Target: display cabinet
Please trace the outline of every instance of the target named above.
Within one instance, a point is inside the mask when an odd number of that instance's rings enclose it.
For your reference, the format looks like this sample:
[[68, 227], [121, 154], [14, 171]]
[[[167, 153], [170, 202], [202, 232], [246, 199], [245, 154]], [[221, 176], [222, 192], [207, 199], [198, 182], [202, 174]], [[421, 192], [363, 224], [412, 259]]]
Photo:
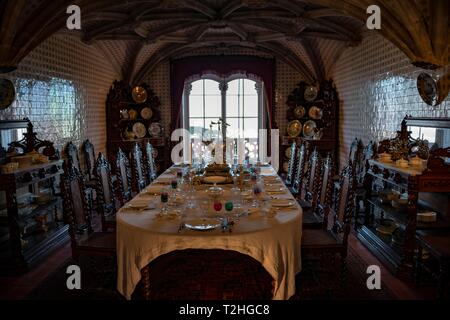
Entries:
[[128, 155], [136, 142], [144, 149], [147, 142], [151, 143], [154, 149], [155, 165], [158, 173], [164, 172], [168, 165], [168, 146], [164, 128], [161, 123], [161, 119], [160, 100], [146, 83], [133, 87], [122, 81], [115, 81], [108, 94], [106, 104], [107, 128], [107, 147], [108, 157], [112, 162], [119, 148]]
[[395, 138], [380, 142], [377, 155], [368, 161], [368, 168], [364, 182], [366, 192], [365, 201], [365, 216], [358, 216], [355, 226], [357, 237], [395, 274], [404, 278], [411, 279], [416, 252], [415, 235], [417, 230], [429, 229], [450, 228], [450, 119], [438, 119], [406, 117], [403, 121], [400, 130]]
[[[33, 131], [33, 127], [30, 121], [24, 121], [26, 132], [23, 140], [8, 142], [8, 148], [1, 147], [6, 151], [0, 179], [0, 268], [1, 274], [20, 274], [28, 270], [54, 249], [68, 241], [68, 228], [64, 221], [62, 207], [62, 200], [59, 187], [60, 177], [63, 172], [63, 163], [51, 142], [38, 139]], [[17, 131], [19, 126], [17, 121], [0, 123], [3, 132], [9, 135], [10, 125]]]
[[306, 141], [310, 149], [317, 149], [322, 156], [330, 153], [336, 162], [338, 158], [337, 156], [338, 118], [339, 102], [336, 90], [331, 80], [314, 85], [310, 85], [301, 81], [288, 97], [286, 104], [287, 104], [286, 118], [288, 122], [286, 133], [281, 133], [280, 159], [282, 164], [281, 168], [282, 172], [286, 172], [289, 155], [289, 148], [293, 141], [299, 143]]

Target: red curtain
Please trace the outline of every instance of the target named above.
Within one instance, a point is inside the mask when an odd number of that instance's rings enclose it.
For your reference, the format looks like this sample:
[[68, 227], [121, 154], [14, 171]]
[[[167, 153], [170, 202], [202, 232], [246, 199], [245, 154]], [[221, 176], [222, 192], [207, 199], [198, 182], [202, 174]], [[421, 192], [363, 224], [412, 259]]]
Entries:
[[194, 76], [201, 76], [207, 74], [214, 74], [220, 76], [225, 77], [238, 73], [257, 76], [264, 84], [267, 96], [268, 114], [268, 128], [272, 128], [273, 93], [274, 87], [275, 67], [275, 63], [273, 59], [268, 59], [251, 56], [195, 56], [172, 61], [171, 64], [171, 122], [172, 130], [182, 127], [181, 116], [182, 104], [181, 106], [185, 80]]

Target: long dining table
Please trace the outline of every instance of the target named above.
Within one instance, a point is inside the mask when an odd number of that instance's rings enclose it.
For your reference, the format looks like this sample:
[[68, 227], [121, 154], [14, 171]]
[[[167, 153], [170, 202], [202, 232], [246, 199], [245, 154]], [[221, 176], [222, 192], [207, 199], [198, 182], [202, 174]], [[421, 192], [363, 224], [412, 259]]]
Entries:
[[[161, 206], [160, 193], [169, 187], [171, 179], [176, 178], [176, 171], [180, 169], [173, 165], [161, 175], [151, 184], [120, 209], [117, 214], [117, 256], [118, 270], [117, 289], [127, 299], [131, 299], [132, 294], [141, 278], [141, 270], [158, 257], [175, 250], [192, 249], [217, 249], [232, 250], [250, 256], [260, 262], [274, 280], [273, 300], [288, 300], [295, 292], [295, 276], [301, 269], [302, 209], [271, 166], [263, 166], [260, 173], [263, 189], [264, 207], [252, 207], [253, 202], [251, 193], [242, 192], [244, 201], [241, 209], [228, 212], [223, 209], [218, 212], [209, 207], [210, 203], [209, 185], [197, 185], [190, 200], [192, 206], [186, 207], [188, 201], [184, 200], [167, 207], [169, 211], [161, 215]], [[226, 229], [219, 227], [206, 231], [200, 231], [195, 228], [185, 228], [186, 224], [194, 219], [217, 219], [222, 222], [225, 217], [228, 222], [233, 221], [232, 227]], [[234, 185], [220, 185], [224, 190], [221, 198], [223, 202], [234, 199], [231, 189]], [[185, 196], [181, 192], [178, 197]]]

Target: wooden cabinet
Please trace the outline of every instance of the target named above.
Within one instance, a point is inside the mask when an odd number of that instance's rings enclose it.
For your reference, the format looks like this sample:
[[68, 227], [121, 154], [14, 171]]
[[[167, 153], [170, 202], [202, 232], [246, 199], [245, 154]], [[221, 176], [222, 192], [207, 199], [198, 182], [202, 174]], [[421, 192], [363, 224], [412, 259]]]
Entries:
[[143, 151], [147, 142], [150, 142], [154, 148], [155, 163], [158, 174], [162, 172], [168, 167], [168, 158], [170, 155], [168, 149], [168, 143], [161, 120], [160, 100], [154, 93], [145, 83], [139, 86], [146, 91], [146, 99], [142, 99], [142, 102], [137, 102], [133, 99], [131, 87], [122, 81], [115, 81], [108, 94], [106, 104], [107, 126], [107, 151], [109, 160], [115, 159], [119, 147], [128, 155], [135, 143], [139, 144]]
[[[336, 90], [331, 80], [322, 82], [320, 85], [310, 86], [304, 82], [299, 83], [297, 87], [290, 94], [286, 103], [288, 107], [286, 118], [288, 121], [287, 133], [281, 133], [280, 154], [281, 172], [286, 172], [289, 156], [287, 150], [294, 140], [299, 144], [306, 141], [312, 151], [315, 147], [323, 157], [330, 153], [336, 162], [338, 159], [338, 150], [337, 146], [338, 128], [338, 118], [339, 102]], [[300, 122], [302, 129], [298, 134], [290, 134], [289, 126], [294, 122]], [[311, 125], [315, 127], [312, 134], [310, 130]], [[317, 93], [310, 93], [317, 89]]]
[[31, 155], [42, 161], [43, 155], [39, 151], [45, 150], [50, 159], [46, 158], [40, 164], [36, 160], [28, 165], [22, 165], [17, 169], [6, 171], [6, 162], [14, 163], [16, 158], [5, 159], [0, 177], [0, 270], [2, 274], [19, 274], [27, 271], [54, 249], [65, 243], [69, 240], [68, 227], [64, 222], [62, 203], [62, 199], [59, 186], [60, 182], [60, 177], [63, 173], [63, 160], [59, 160], [50, 142], [37, 139], [30, 122], [27, 131], [23, 140], [10, 143], [11, 147], [22, 151], [25, 156]]
[[[359, 218], [355, 225], [357, 236], [392, 272], [404, 278], [411, 279], [416, 252], [415, 235], [417, 230], [450, 228], [450, 149], [443, 146], [432, 147], [429, 152], [419, 147], [424, 145], [423, 140], [411, 138], [409, 129], [413, 127], [414, 119], [410, 118], [405, 120], [396, 138], [380, 142], [380, 152], [391, 154], [394, 160], [377, 158], [370, 160], [364, 183], [366, 191], [366, 198], [365, 202], [366, 212], [364, 217]], [[424, 212], [436, 213], [436, 220], [424, 222], [417, 217]], [[412, 165], [411, 159], [415, 153], [420, 154], [424, 158], [421, 165]], [[450, 130], [450, 120], [448, 129], [435, 127], [436, 133], [432, 136], [437, 136], [442, 131]], [[397, 160], [410, 158], [410, 163], [400, 164]], [[436, 141], [426, 141], [430, 145], [434, 145]]]

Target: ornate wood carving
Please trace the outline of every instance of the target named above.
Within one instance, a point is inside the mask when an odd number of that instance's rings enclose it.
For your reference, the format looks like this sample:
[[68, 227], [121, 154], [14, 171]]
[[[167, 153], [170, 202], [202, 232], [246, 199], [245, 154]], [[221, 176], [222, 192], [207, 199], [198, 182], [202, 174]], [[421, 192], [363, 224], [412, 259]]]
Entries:
[[101, 152], [98, 157], [95, 163], [94, 172], [96, 180], [96, 189], [98, 208], [100, 212], [101, 217], [102, 221], [102, 227], [103, 231], [107, 230], [109, 225], [113, 226], [114, 224], [116, 210], [115, 203], [115, 194], [112, 182], [111, 175], [111, 168], [109, 163]]
[[157, 172], [155, 164], [154, 155], [154, 151], [153, 146], [149, 143], [147, 142], [145, 146], [145, 157], [147, 177], [147, 183], [149, 184], [155, 180], [157, 176]]
[[135, 143], [131, 153], [132, 165], [133, 177], [133, 181], [134, 191], [137, 192], [141, 192], [146, 186], [146, 181], [144, 168], [142, 156], [142, 152], [140, 146], [136, 143]]
[[128, 158], [124, 152], [119, 148], [116, 158], [115, 167], [115, 172], [117, 179], [117, 184], [116, 189], [118, 192], [118, 197], [122, 206], [131, 199], [132, 195], [132, 183], [130, 166]]
[[305, 167], [307, 164], [306, 160], [308, 156], [308, 149], [304, 143], [298, 148], [297, 162], [296, 169], [296, 173], [293, 184], [292, 189], [293, 193], [301, 194], [302, 190], [303, 190], [303, 186], [305, 175]]
[[94, 178], [94, 174], [95, 158], [95, 153], [94, 146], [88, 139], [86, 140], [85, 140], [82, 147], [86, 166], [87, 170], [87, 175], [89, 180], [93, 180]]

